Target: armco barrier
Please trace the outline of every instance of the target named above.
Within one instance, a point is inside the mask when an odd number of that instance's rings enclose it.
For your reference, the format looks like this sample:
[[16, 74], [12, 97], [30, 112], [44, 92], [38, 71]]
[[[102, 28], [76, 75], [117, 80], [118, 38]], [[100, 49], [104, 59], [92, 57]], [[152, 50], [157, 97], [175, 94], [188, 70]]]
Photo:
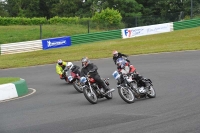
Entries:
[[21, 80], [11, 83], [9, 83], [0, 85], [0, 101], [3, 100], [5, 100], [18, 97], [22, 96], [28, 93], [28, 88], [25, 80], [23, 79], [19, 79]]
[[34, 41], [18, 42], [18, 43], [2, 44], [1, 45], [1, 50], [0, 48], [1, 52], [0, 51], [1, 55], [12, 54], [19, 53], [28, 52], [42, 50], [42, 44], [41, 40], [36, 40]]
[[107, 40], [118, 39], [122, 38], [121, 33], [121, 29], [117, 30], [115, 30], [102, 32], [98, 32], [86, 34], [75, 35], [71, 36], [72, 45], [74, 45], [84, 43], [99, 41]]
[[187, 20], [175, 22], [174, 23], [173, 22], [174, 30], [179, 30], [183, 29], [192, 28], [200, 26], [200, 19], [190, 19], [192, 20]]

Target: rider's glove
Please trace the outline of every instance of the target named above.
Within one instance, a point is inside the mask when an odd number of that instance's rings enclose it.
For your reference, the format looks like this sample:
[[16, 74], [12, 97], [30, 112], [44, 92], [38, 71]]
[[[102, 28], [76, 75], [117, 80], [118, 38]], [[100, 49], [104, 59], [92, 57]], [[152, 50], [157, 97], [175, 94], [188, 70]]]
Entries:
[[91, 73], [95, 71], [95, 69], [93, 69], [89, 71]]
[[64, 78], [63, 74], [58, 75], [60, 76], [60, 79], [64, 79]]

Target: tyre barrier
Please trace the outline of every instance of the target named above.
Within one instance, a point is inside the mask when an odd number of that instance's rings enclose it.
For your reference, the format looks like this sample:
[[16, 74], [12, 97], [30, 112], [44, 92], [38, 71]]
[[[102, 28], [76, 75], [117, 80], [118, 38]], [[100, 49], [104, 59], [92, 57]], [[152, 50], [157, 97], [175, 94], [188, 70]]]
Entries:
[[0, 85], [0, 101], [6, 100], [22, 96], [28, 93], [28, 89], [26, 81], [23, 79], [19, 79], [21, 80], [11, 83], [9, 83]]

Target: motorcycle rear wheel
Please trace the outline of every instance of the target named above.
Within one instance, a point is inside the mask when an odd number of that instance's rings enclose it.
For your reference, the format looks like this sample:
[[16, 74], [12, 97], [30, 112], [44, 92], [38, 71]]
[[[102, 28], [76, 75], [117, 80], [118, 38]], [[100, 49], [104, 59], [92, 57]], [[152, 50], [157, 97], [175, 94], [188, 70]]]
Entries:
[[130, 103], [134, 103], [135, 99], [135, 96], [133, 90], [127, 87], [119, 87], [118, 90], [118, 92], [120, 96], [125, 102]]
[[88, 86], [86, 86], [83, 88], [83, 92], [85, 97], [90, 103], [95, 104], [97, 103], [98, 99], [95, 93], [93, 91], [92, 93]]

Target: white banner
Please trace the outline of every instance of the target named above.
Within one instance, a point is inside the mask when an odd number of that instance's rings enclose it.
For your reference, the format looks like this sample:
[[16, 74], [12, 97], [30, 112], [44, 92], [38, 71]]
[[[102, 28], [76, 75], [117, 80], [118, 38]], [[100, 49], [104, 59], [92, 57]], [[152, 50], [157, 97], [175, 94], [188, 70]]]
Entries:
[[4, 84], [0, 85], [0, 100], [4, 100], [16, 97], [18, 97], [18, 96], [15, 85], [11, 83], [7, 83], [9, 84]]
[[159, 24], [155, 25], [145, 26], [133, 28], [123, 29], [121, 30], [122, 34], [122, 38], [124, 39], [125, 38], [130, 38], [139, 36], [143, 36], [148, 35], [161, 33], [168, 32], [172, 31], [170, 29], [170, 23], [165, 23], [163, 24]]

